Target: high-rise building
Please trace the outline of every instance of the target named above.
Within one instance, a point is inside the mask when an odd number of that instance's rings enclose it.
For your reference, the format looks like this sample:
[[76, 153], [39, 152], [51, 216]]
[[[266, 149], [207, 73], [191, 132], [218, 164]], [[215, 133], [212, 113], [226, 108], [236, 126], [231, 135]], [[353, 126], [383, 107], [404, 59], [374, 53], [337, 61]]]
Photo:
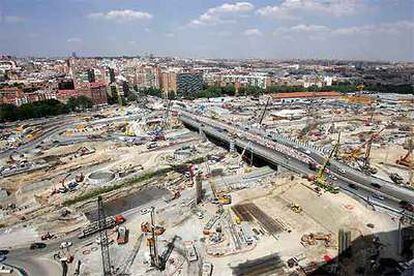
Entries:
[[167, 72], [163, 72], [161, 73], [160, 82], [160, 87], [164, 93], [165, 94], [167, 95], [172, 92], [175, 93], [177, 92], [177, 76], [176, 72], [169, 71]]
[[91, 83], [95, 82], [96, 81], [95, 77], [95, 73], [94, 69], [88, 69], [87, 72], [88, 82]]
[[185, 97], [193, 95], [198, 92], [202, 90], [203, 86], [203, 82], [202, 75], [197, 73], [179, 73], [176, 78], [177, 88], [177, 95]]
[[201, 203], [202, 199], [202, 180], [200, 175], [198, 173], [195, 178], [196, 194], [196, 204], [197, 204]]
[[115, 72], [113, 68], [109, 68], [109, 77], [110, 83], [115, 83], [116, 79], [115, 81]]
[[123, 95], [126, 97], [128, 97], [130, 93], [130, 91], [129, 86], [127, 81], [123, 81], [122, 84]]
[[58, 89], [61, 90], [74, 90], [75, 88], [74, 82], [73, 79], [61, 79], [58, 83]]

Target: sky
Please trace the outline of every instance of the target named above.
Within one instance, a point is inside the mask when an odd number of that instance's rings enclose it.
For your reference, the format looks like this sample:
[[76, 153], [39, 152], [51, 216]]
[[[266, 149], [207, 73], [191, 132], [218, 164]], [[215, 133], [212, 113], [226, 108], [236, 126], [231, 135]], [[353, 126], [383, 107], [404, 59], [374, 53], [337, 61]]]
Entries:
[[23, 56], [68, 56], [74, 51], [80, 56], [107, 56], [152, 54], [163, 56], [173, 56], [199, 58], [261, 58], [284, 59], [298, 58], [378, 60], [397, 61], [414, 61], [414, 0], [261, 0], [239, 1], [197, 0], [0, 0], [0, 54]]

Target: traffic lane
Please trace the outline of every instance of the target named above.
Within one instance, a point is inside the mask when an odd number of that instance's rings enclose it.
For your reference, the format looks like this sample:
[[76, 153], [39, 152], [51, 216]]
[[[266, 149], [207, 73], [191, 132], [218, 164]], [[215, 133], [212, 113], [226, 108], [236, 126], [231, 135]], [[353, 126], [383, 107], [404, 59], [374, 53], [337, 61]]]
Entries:
[[[386, 183], [379, 181], [372, 181], [370, 178], [357, 175], [354, 175], [353, 173], [343, 169], [336, 166], [331, 165], [328, 169], [334, 172], [339, 176], [346, 177], [350, 183], [353, 183], [361, 187], [364, 186], [366, 187], [364, 189], [374, 192], [380, 192], [386, 195], [390, 198], [397, 202], [402, 201], [400, 200], [405, 200], [409, 202], [414, 202], [414, 197], [411, 196], [411, 193], [407, 192], [403, 192], [398, 189], [394, 186], [387, 185]], [[372, 183], [380, 185], [379, 189], [373, 186]]]
[[[414, 192], [405, 188], [403, 189], [390, 182], [384, 180], [369, 176], [365, 175], [361, 172], [355, 170], [344, 164], [332, 160], [329, 169], [338, 171], [340, 173], [341, 169], [346, 171], [346, 174], [349, 179], [363, 184], [367, 186], [371, 185], [371, 183], [380, 183], [381, 186], [383, 186], [382, 191], [388, 194], [397, 201], [401, 200], [405, 200], [410, 202], [414, 202]], [[302, 146], [296, 145], [293, 141], [289, 141], [285, 139], [277, 139], [277, 141], [282, 142], [281, 140], [289, 146], [299, 150], [303, 153], [308, 155], [312, 158], [317, 162], [322, 164], [325, 162], [326, 158], [312, 149], [307, 149]], [[210, 119], [205, 120], [204, 118], [197, 117], [198, 120], [203, 121], [210, 125], [215, 124], [228, 129], [234, 129], [234, 127], [226, 125], [221, 122], [216, 122]], [[254, 129], [257, 133], [261, 133], [263, 137], [262, 138], [266, 136], [262, 130]], [[244, 131], [239, 129], [239, 132], [244, 132]], [[308, 150], [312, 153], [305, 153], [309, 151]]]
[[[292, 158], [284, 158], [283, 160], [284, 155], [280, 154], [279, 153], [279, 157], [273, 159], [273, 162], [277, 163], [282, 166], [286, 167], [286, 168], [300, 173], [311, 174], [316, 173], [306, 168], [308, 164], [305, 164], [299, 160]], [[381, 194], [385, 196], [389, 196], [383, 191], [378, 191], [378, 189], [374, 189], [367, 185], [371, 184], [366, 182], [366, 185], [362, 185], [357, 182], [356, 183], [350, 179], [346, 179], [342, 175], [341, 169], [333, 167], [333, 168], [329, 167], [332, 172], [336, 172], [336, 176], [341, 178], [345, 181], [347, 186], [352, 183], [357, 185], [361, 188], [367, 191], [367, 195], [372, 197], [372, 193]], [[203, 127], [215, 136], [222, 139], [226, 140], [230, 139], [226, 136], [228, 135], [223, 134], [212, 127]], [[273, 158], [269, 158], [269, 154], [267, 148], [263, 147], [262, 145], [251, 142], [253, 143], [252, 148], [255, 147], [256, 152], [258, 147], [261, 147], [261, 153], [258, 155], [267, 156], [269, 161]], [[235, 143], [239, 146], [243, 148], [247, 146], [248, 142], [239, 140], [239, 144]], [[398, 202], [400, 200], [397, 198], [392, 198], [393, 200]], [[287, 164], [291, 161], [292, 165]], [[278, 153], [277, 151], [273, 151], [273, 153]], [[395, 207], [395, 201], [392, 205]]]
[[[19, 147], [14, 149], [10, 149], [2, 152], [0, 152], [0, 158], [6, 157], [12, 153], [16, 151], [20, 151], [33, 148], [41, 144], [42, 141], [53, 136], [58, 133], [65, 130], [66, 128], [73, 127], [74, 125], [83, 122], [78, 118], [71, 118], [62, 121], [58, 126], [55, 126], [47, 130], [35, 139]], [[104, 119], [99, 119], [92, 121], [86, 122], [90, 125], [93, 125], [101, 123], [107, 123], [129, 119], [133, 119], [131, 120], [137, 119], [141, 117], [141, 115], [129, 115], [125, 116], [122, 116]]]

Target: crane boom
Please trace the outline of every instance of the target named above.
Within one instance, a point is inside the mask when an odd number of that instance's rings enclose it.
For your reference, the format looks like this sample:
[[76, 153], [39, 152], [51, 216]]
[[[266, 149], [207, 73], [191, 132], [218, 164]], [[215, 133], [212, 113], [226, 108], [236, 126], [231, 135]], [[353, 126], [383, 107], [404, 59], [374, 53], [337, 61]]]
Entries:
[[259, 126], [263, 125], [262, 124], [262, 122], [264, 118], [266, 112], [270, 101], [270, 96], [267, 100], [265, 107], [261, 115], [259, 122]]
[[109, 251], [109, 247], [108, 238], [106, 230], [106, 221], [103, 203], [102, 198], [101, 196], [98, 196], [98, 225], [100, 230], [99, 235], [100, 233], [100, 239], [101, 253], [103, 269], [103, 275], [106, 276], [112, 276], [112, 269]]

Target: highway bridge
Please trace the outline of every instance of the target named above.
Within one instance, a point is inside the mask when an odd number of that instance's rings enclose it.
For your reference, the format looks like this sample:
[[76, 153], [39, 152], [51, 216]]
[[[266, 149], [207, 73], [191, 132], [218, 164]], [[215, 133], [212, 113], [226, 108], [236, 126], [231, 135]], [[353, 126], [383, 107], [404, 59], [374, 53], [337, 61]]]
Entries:
[[[230, 145], [232, 142], [236, 147], [243, 148], [247, 146], [247, 150], [257, 156], [273, 165], [280, 166], [300, 174], [316, 174], [308, 168], [308, 161], [311, 160], [322, 165], [326, 159], [324, 152], [304, 145], [276, 134], [270, 134], [261, 129], [250, 127], [241, 128], [203, 116], [191, 113], [181, 110], [179, 118], [186, 125], [194, 129], [203, 131], [206, 135]], [[329, 166], [330, 174], [337, 178], [335, 184], [342, 189], [355, 195], [375, 205], [384, 207], [395, 212], [403, 212], [398, 203], [402, 200], [414, 203], [414, 191], [410, 189], [396, 185], [393, 183], [371, 176], [369, 176], [336, 160], [332, 160]], [[385, 198], [382, 200], [372, 197], [373, 194], [381, 195]], [[282, 146], [289, 148], [289, 152], [277, 150]], [[349, 184], [354, 184], [358, 189], [350, 188]], [[378, 184], [373, 186], [373, 183]]]

